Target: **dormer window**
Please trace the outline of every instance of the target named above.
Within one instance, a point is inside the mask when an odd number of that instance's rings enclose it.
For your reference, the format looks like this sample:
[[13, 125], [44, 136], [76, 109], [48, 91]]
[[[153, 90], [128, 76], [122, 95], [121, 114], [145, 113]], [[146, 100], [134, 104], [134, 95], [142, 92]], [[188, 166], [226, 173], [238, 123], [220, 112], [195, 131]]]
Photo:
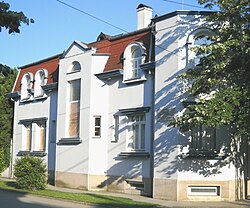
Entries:
[[33, 74], [31, 73], [25, 73], [22, 78], [21, 83], [21, 100], [27, 100], [31, 97], [31, 93], [33, 78]]
[[81, 71], [81, 64], [79, 62], [75, 61], [73, 63], [72, 61], [71, 72], [76, 72]]
[[37, 71], [35, 75], [35, 79], [34, 92], [34, 97], [42, 97], [44, 94], [44, 90], [43, 92], [42, 86], [46, 85], [47, 81], [47, 70], [45, 69], [41, 69]]
[[144, 53], [145, 55], [145, 49], [141, 43], [136, 42], [131, 44], [125, 49], [124, 56], [124, 82], [129, 81], [141, 79], [144, 75], [140, 67], [141, 64], [145, 62], [145, 58]]

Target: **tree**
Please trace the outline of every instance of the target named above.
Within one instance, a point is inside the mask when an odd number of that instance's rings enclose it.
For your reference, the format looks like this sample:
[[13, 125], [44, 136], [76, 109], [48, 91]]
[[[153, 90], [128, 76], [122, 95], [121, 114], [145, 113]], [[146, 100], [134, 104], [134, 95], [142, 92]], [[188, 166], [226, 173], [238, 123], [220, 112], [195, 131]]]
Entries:
[[[12, 135], [12, 128], [13, 108], [13, 104], [4, 96], [11, 91], [17, 74], [17, 71], [6, 66], [0, 64], [0, 173], [6, 168], [8, 167], [10, 158], [10, 139]], [[20, 33], [20, 28], [22, 22], [27, 25], [34, 22], [33, 20], [26, 17], [23, 12], [17, 12], [9, 10], [10, 6], [9, 4], [2, 1], [0, 4], [0, 33], [3, 27], [8, 30], [9, 34], [14, 33]]]
[[11, 6], [3, 1], [1, 2], [0, 3], [0, 33], [3, 27], [8, 30], [9, 34], [14, 33], [20, 33], [20, 29], [21, 23], [23, 23], [27, 25], [29, 25], [29, 23], [33, 23], [35, 21], [32, 19], [30, 19], [25, 16], [23, 12], [18, 12], [9, 10]]
[[175, 120], [174, 124], [179, 127], [184, 131], [190, 130], [193, 125], [202, 124], [214, 127], [227, 124], [233, 128], [233, 137], [239, 137], [249, 139], [250, 133], [250, 68], [250, 6], [248, 0], [198, 0], [199, 4], [204, 4], [206, 8], [218, 7], [221, 10], [207, 17], [207, 21], [212, 22], [216, 34], [211, 38], [212, 44], [200, 46], [195, 49], [197, 55], [208, 54], [200, 59], [200, 64], [186, 71], [180, 78], [190, 83], [189, 92], [190, 96], [197, 98], [199, 104], [194, 104], [189, 106], [189, 112]]
[[13, 118], [13, 102], [11, 102], [6, 98], [6, 94], [10, 92], [11, 92], [17, 74], [17, 70], [11, 68], [0, 64], [0, 173], [6, 168], [7, 168], [9, 164], [10, 154], [10, 139], [12, 136], [12, 122], [11, 122]]

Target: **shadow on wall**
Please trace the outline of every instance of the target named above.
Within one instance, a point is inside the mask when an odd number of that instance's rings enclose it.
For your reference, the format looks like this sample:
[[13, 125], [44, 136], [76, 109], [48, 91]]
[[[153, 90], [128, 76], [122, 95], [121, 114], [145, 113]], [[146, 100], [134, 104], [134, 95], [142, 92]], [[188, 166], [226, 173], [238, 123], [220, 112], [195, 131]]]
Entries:
[[[154, 148], [155, 152], [154, 157], [154, 164], [156, 172], [164, 177], [169, 178], [174, 177], [179, 172], [185, 172], [190, 171], [206, 177], [222, 174], [222, 167], [232, 167], [232, 163], [236, 168], [235, 172], [236, 174], [235, 181], [236, 183], [235, 192], [236, 199], [243, 199], [244, 195], [250, 194], [250, 193], [244, 193], [244, 185], [246, 188], [247, 179], [250, 175], [250, 153], [250, 143], [247, 138], [236, 138], [231, 135], [233, 128], [229, 127], [229, 137], [228, 141], [224, 142], [226, 136], [221, 135], [221, 137], [217, 138], [217, 145], [219, 144], [218, 150], [222, 149], [222, 144], [226, 146], [226, 156], [220, 159], [192, 158], [182, 158], [180, 154], [185, 146], [186, 146], [190, 143], [188, 133], [181, 133], [178, 128], [174, 128], [168, 125], [170, 120], [174, 117], [173, 115], [162, 119], [162, 110], [167, 109], [174, 110], [175, 117], [185, 110], [181, 102], [187, 97], [184, 84], [181, 80], [177, 80], [176, 77], [187, 70], [190, 66], [188, 58], [188, 51], [185, 45], [181, 48], [177, 48], [172, 51], [166, 51], [167, 46], [173, 44], [180, 39], [187, 36], [187, 32], [191, 32], [191, 28], [196, 28], [193, 26], [197, 25], [198, 19], [191, 21], [188, 19], [182, 18], [176, 25], [170, 26], [165, 34], [156, 41], [162, 44], [155, 50], [158, 51], [158, 55], [164, 52], [165, 54], [157, 63], [157, 67], [166, 64], [166, 74], [170, 66], [166, 62], [175, 56], [180, 56], [176, 54], [181, 50], [186, 50], [186, 57], [178, 57], [185, 61], [186, 65], [184, 68], [166, 77], [164, 88], [156, 92], [155, 97], [156, 120], [155, 127], [156, 136], [154, 143]], [[179, 24], [178, 28], [174, 27]]]

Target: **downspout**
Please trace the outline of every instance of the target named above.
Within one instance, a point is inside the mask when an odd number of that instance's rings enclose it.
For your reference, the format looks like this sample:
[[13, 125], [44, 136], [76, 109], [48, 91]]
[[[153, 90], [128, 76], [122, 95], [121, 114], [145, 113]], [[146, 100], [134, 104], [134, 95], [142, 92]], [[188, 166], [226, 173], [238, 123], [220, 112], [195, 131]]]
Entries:
[[[154, 177], [154, 142], [155, 118], [154, 120], [155, 114], [155, 67], [150, 70], [151, 74], [152, 85], [151, 98], [151, 131], [150, 150], [150, 188], [151, 188], [150, 192], [150, 196], [153, 197], [153, 193]], [[154, 36], [155, 28], [156, 27], [152, 26], [150, 35], [150, 39], [149, 58], [149, 62], [150, 62], [154, 61], [153, 56], [154, 53], [153, 52], [155, 45], [155, 38]]]

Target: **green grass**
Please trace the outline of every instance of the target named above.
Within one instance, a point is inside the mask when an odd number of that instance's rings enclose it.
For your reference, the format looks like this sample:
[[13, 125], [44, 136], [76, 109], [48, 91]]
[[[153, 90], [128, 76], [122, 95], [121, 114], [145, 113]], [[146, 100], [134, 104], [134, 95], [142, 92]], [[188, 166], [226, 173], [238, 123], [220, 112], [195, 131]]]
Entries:
[[32, 194], [42, 196], [50, 197], [60, 199], [70, 200], [74, 201], [87, 203], [92, 204], [102, 205], [110, 207], [116, 207], [125, 208], [130, 207], [139, 208], [137, 207], [153, 208], [157, 207], [157, 205], [146, 203], [134, 201], [130, 199], [126, 198], [116, 197], [103, 195], [99, 194], [77, 193], [71, 193], [52, 190], [47, 189], [45, 190], [34, 191], [30, 191], [19, 189], [15, 181], [6, 181], [0, 180], [0, 189], [12, 191], [16, 191], [28, 194]]

